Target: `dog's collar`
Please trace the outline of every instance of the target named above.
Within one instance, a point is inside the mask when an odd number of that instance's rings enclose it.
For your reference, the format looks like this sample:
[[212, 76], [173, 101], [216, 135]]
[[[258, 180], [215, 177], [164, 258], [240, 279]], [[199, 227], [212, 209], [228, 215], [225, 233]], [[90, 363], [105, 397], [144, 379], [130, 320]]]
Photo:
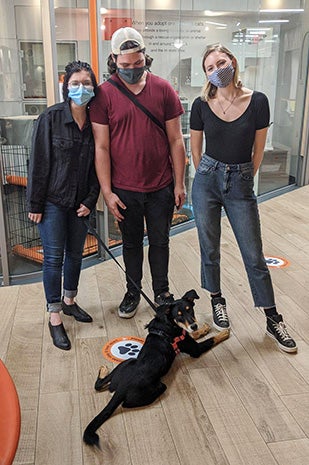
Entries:
[[165, 332], [162, 330], [156, 329], [152, 329], [148, 331], [150, 332], [148, 333], [152, 334], [159, 335], [157, 336], [163, 337], [167, 339], [169, 338], [169, 335]]
[[[170, 343], [176, 354], [176, 355], [180, 353], [180, 350], [178, 346], [178, 343], [185, 339], [186, 333], [187, 332], [183, 329], [181, 335], [174, 338]], [[161, 330], [153, 329], [151, 329], [148, 333], [155, 334], [166, 339], [169, 338], [168, 334]]]

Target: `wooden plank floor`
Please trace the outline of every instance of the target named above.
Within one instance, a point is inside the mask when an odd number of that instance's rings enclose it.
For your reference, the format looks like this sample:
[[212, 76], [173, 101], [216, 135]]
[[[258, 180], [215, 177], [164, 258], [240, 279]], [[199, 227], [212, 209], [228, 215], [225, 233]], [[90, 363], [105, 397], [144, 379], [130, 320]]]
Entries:
[[[72, 350], [67, 352], [56, 349], [52, 344], [48, 331], [42, 283], [0, 288], [0, 355], [13, 377], [19, 394], [22, 413], [21, 435], [14, 465], [221, 465], [308, 465], [309, 445], [309, 185], [260, 204], [265, 255], [283, 257], [290, 261], [289, 267], [271, 270], [278, 308], [299, 346], [298, 354], [287, 354], [280, 351], [274, 341], [265, 336], [265, 318], [261, 311], [254, 308], [241, 258], [228, 222], [223, 218], [222, 245], [222, 281], [232, 327], [231, 338], [196, 360], [180, 354], [165, 380], [169, 388], [159, 401], [144, 409], [120, 410], [99, 430], [102, 452], [84, 446], [81, 439], [84, 428], [110, 397], [110, 393], [96, 393], [93, 388], [99, 366], [105, 363], [112, 369], [113, 364], [103, 358], [102, 347], [110, 339], [120, 336], [145, 336], [144, 325], [152, 318], [152, 312], [143, 298], [135, 317], [129, 321], [117, 317], [117, 307], [125, 291], [123, 272], [110, 260], [82, 271], [78, 302], [95, 318], [93, 324], [81, 324], [64, 315], [64, 322], [72, 342]], [[171, 290], [177, 297], [194, 287], [201, 296], [196, 305], [198, 321], [211, 323], [210, 297], [199, 286], [199, 251], [196, 230], [192, 229], [172, 237], [170, 271]], [[145, 264], [144, 290], [151, 297], [149, 268]]]

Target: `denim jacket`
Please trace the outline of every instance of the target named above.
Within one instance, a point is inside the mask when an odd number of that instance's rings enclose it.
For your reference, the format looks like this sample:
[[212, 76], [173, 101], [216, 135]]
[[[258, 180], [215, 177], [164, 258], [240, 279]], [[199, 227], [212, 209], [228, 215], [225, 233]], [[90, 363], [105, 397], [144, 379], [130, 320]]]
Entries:
[[50, 107], [41, 114], [35, 124], [33, 135], [27, 187], [27, 201], [29, 211], [33, 213], [43, 213], [46, 200], [61, 207], [77, 209], [81, 203], [91, 210], [95, 207], [100, 189], [94, 166], [94, 141], [90, 122], [88, 118], [84, 127], [81, 131], [72, 116], [68, 102], [63, 102]]

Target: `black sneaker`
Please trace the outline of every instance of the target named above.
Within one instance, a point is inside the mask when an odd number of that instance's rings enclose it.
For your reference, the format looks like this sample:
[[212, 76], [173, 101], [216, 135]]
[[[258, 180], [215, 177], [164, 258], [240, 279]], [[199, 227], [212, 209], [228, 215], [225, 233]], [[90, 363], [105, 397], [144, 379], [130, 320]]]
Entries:
[[271, 317], [267, 317], [267, 323], [266, 334], [272, 338], [275, 339], [280, 349], [284, 351], [289, 353], [297, 351], [297, 347], [296, 343], [293, 339], [289, 334], [287, 329], [283, 321], [282, 315], [278, 314], [276, 315], [272, 315]]
[[211, 300], [213, 315], [213, 327], [220, 331], [225, 329], [229, 329], [230, 325], [226, 309], [226, 302], [224, 298], [222, 297], [215, 297], [211, 299]]
[[133, 294], [129, 292], [127, 292], [124, 297], [118, 309], [118, 313], [119, 317], [124, 318], [131, 318], [136, 314], [138, 303], [139, 305], [140, 299], [140, 294]]
[[155, 302], [158, 306], [172, 303], [173, 301], [174, 303], [174, 295], [167, 291], [160, 294], [155, 297]]

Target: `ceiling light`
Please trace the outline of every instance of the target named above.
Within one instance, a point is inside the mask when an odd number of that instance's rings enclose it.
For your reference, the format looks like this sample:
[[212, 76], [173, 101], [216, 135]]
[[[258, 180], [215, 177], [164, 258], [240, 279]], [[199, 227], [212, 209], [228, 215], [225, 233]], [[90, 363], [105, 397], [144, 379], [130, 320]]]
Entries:
[[223, 11], [217, 12], [219, 11], [204, 10], [204, 15], [206, 16], [213, 17], [226, 16], [227, 13]]
[[304, 9], [261, 9], [260, 12], [265, 13], [265, 12], [270, 13], [281, 13], [298, 12], [304, 12]]
[[209, 24], [217, 26], [227, 27], [227, 24], [215, 22], [209, 21], [205, 21], [206, 24]]
[[270, 23], [289, 23], [289, 20], [283, 20], [279, 19], [281, 20], [261, 20], [257, 21], [261, 24]]

